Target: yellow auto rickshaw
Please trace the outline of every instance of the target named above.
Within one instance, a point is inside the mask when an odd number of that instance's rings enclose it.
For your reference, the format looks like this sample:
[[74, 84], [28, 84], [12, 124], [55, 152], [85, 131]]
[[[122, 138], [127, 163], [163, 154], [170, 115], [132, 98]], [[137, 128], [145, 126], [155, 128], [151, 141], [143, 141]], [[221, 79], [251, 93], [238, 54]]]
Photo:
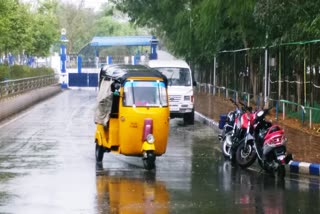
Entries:
[[139, 65], [113, 65], [105, 68], [100, 71], [105, 73], [100, 75], [100, 81], [113, 81], [113, 96], [110, 118], [107, 125], [97, 124], [95, 136], [96, 150], [95, 154], [97, 162], [101, 162], [105, 152], [111, 152], [129, 156], [137, 156], [142, 157], [145, 169], [151, 170], [155, 168], [155, 163], [156, 157], [165, 153], [167, 145], [169, 129], [169, 121], [170, 117], [168, 101], [167, 86], [167, 81], [166, 77], [157, 71], [147, 67]]

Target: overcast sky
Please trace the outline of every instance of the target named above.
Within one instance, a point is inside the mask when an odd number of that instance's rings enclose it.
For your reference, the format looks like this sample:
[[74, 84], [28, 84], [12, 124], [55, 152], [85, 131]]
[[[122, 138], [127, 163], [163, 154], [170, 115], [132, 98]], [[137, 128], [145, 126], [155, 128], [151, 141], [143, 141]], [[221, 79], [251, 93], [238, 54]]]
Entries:
[[[97, 11], [98, 10], [100, 9], [101, 5], [108, 2], [108, 0], [84, 0], [85, 2], [85, 7], [92, 8]], [[59, 1], [65, 2], [77, 4], [79, 4], [80, 0], [61, 0]], [[20, 0], [23, 2], [35, 2], [35, 3], [39, 0]]]
[[[108, 0], [84, 0], [85, 2], [85, 7], [94, 8], [92, 9], [99, 10], [101, 5], [108, 2]], [[80, 0], [61, 0], [59, 1], [67, 2], [71, 2], [77, 4], [79, 4]]]

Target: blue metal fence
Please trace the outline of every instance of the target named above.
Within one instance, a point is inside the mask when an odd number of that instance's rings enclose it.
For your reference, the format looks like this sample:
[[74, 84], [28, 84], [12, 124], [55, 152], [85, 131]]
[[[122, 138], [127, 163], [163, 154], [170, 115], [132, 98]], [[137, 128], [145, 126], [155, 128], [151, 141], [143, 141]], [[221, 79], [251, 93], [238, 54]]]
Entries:
[[69, 87], [97, 87], [98, 85], [98, 74], [96, 73], [69, 73]]

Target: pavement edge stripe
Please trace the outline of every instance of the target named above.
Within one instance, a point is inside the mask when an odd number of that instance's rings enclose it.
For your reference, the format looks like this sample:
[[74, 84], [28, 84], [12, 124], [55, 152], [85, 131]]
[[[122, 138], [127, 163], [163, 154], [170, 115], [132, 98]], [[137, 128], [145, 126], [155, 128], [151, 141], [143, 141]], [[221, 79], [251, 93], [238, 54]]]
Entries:
[[313, 164], [310, 164], [309, 170], [311, 175], [315, 175], [319, 176], [320, 174], [320, 164], [316, 164], [312, 163]]
[[290, 168], [290, 172], [297, 173], [299, 173], [299, 162], [295, 161], [290, 161], [289, 164]]

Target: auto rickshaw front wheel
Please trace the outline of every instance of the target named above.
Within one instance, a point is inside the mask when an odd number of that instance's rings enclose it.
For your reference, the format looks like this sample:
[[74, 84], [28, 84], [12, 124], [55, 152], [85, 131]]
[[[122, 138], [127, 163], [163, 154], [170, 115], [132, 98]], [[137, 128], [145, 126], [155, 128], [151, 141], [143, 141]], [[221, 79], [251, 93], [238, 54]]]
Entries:
[[144, 155], [143, 160], [144, 168], [147, 170], [151, 170], [155, 168], [155, 163], [156, 157], [153, 151], [146, 151], [146, 154]]
[[105, 149], [96, 142], [96, 146], [95, 151], [96, 162], [102, 162], [105, 150]]

